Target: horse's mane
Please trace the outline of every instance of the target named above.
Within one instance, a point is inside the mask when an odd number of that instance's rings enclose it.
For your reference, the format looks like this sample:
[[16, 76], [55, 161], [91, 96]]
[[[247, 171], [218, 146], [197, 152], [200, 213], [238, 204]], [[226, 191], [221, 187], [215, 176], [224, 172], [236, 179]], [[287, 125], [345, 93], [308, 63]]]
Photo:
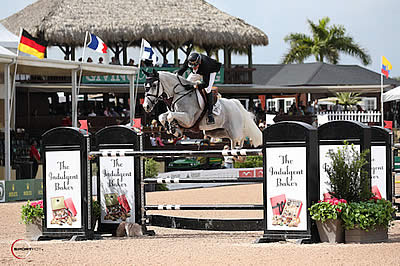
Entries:
[[[176, 74], [166, 71], [159, 71], [158, 73], [163, 76], [164, 76], [169, 79], [173, 79], [174, 81], [178, 82], [180, 81], [184, 85], [194, 85], [196, 84], [192, 82], [181, 76], [177, 76]], [[179, 80], [178, 79], [179, 77]]]

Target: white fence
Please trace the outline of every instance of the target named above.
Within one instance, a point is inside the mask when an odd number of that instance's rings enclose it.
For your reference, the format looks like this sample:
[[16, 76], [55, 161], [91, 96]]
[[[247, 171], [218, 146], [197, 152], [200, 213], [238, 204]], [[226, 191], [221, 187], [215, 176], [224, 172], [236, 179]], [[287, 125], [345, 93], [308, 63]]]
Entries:
[[328, 112], [319, 112], [318, 115], [318, 125], [323, 124], [330, 121], [343, 120], [354, 121], [358, 121], [364, 123], [380, 123], [381, 121], [381, 113], [378, 111], [368, 111], [364, 112], [358, 111], [330, 111]]

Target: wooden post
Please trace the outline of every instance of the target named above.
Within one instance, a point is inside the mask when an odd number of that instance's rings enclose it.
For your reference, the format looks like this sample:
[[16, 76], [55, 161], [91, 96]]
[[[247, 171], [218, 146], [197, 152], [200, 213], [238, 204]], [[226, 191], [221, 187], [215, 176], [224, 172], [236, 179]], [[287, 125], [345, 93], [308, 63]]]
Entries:
[[179, 63], [178, 52], [178, 48], [176, 45], [174, 48], [174, 65], [175, 67], [179, 67]]

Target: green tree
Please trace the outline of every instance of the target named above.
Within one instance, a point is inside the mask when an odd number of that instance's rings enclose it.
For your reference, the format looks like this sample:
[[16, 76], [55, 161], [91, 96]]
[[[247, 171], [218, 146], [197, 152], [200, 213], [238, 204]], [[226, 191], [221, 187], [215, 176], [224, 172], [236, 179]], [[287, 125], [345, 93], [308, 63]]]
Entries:
[[348, 110], [348, 106], [357, 105], [358, 103], [361, 99], [359, 96], [360, 96], [360, 93], [346, 92], [337, 92], [336, 95], [339, 104], [344, 105], [345, 110]]
[[309, 20], [307, 20], [311, 30], [312, 36], [301, 33], [291, 33], [284, 38], [285, 42], [290, 42], [290, 49], [283, 57], [282, 63], [286, 64], [293, 63], [303, 63], [305, 59], [311, 56], [314, 56], [316, 61], [321, 62], [326, 61], [333, 64], [338, 64], [340, 57], [340, 53], [347, 54], [359, 58], [365, 66], [371, 63], [371, 59], [366, 50], [364, 49], [354, 42], [353, 38], [347, 35], [344, 26], [340, 25], [327, 26], [330, 21], [329, 17], [325, 17], [320, 20], [318, 25]]

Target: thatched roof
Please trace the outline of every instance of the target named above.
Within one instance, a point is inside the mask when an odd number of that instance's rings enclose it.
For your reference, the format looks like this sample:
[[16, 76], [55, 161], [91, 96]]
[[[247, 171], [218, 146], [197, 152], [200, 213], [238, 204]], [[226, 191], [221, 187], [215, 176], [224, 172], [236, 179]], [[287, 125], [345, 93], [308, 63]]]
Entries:
[[268, 45], [268, 36], [259, 29], [246, 23], [243, 20], [223, 12], [203, 0], [116, 0], [112, 1], [106, 0], [39, 0], [13, 15], [0, 21], [5, 27], [16, 34], [20, 33], [18, 28], [22, 27], [35, 36], [43, 31], [45, 38], [54, 44], [63, 44], [79, 46], [83, 45], [85, 32], [89, 31], [97, 35], [107, 43], [116, 43], [122, 40], [129, 41], [138, 41], [144, 38], [150, 42], [161, 41], [169, 41], [175, 44], [180, 45], [190, 41], [195, 45], [202, 47], [221, 47], [228, 45], [235, 47], [245, 47], [249, 45]]

